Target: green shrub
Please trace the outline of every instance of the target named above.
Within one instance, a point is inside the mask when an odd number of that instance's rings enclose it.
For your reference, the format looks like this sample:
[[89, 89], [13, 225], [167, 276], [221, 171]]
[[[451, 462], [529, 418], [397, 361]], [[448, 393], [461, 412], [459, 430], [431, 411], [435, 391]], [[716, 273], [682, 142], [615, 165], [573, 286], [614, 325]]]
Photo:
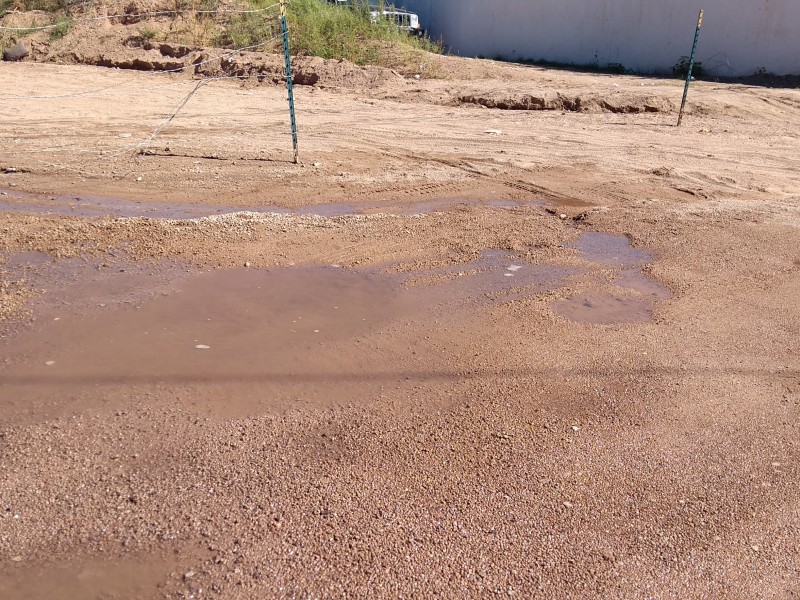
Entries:
[[53, 21], [54, 27], [49, 30], [49, 36], [51, 41], [56, 41], [66, 36], [72, 28], [73, 24], [72, 19], [60, 14], [55, 14]]
[[[241, 14], [231, 16], [226, 26], [222, 28], [215, 43], [222, 46], [234, 48], [244, 48], [260, 44], [276, 36], [280, 31], [280, 26], [278, 22], [268, 17], [266, 13], [256, 13], [252, 14]], [[278, 42], [276, 41], [272, 44], [267, 44], [264, 49], [268, 51]]]
[[155, 39], [158, 35], [158, 31], [151, 27], [145, 25], [139, 28], [139, 35], [143, 41], [151, 41]]

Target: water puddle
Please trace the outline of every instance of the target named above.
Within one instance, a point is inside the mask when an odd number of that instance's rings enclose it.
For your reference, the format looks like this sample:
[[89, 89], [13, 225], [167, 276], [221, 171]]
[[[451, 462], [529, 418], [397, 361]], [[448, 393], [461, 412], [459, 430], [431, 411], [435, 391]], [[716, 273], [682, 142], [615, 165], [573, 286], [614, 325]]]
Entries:
[[360, 213], [359, 209], [352, 205], [344, 204], [319, 204], [315, 205], [310, 205], [299, 207], [295, 209], [281, 209], [270, 211], [268, 212], [278, 212], [282, 211], [289, 213], [304, 215], [311, 215], [330, 218], [358, 214]]
[[648, 254], [630, 249], [626, 239], [591, 236], [577, 245], [601, 262], [597, 268], [569, 268], [553, 264], [533, 264], [506, 250], [485, 250], [473, 262], [391, 276], [329, 267], [295, 267], [270, 270], [250, 269], [191, 273], [179, 265], [130, 264], [106, 257], [101, 264], [78, 258], [53, 261], [45, 253], [27, 252], [10, 257], [11, 271], [24, 272], [27, 281], [47, 291], [30, 304], [38, 318], [33, 326], [0, 334], [0, 421], [54, 416], [103, 407], [116, 394], [133, 400], [155, 389], [169, 388], [176, 403], [207, 414], [248, 415], [301, 406], [322, 406], [373, 400], [385, 387], [418, 386], [457, 379], [447, 354], [440, 351], [455, 344], [437, 319], [462, 320], [490, 305], [530, 298], [602, 275], [603, 287], [550, 303], [556, 313], [575, 322], [594, 324], [650, 322], [656, 302], [670, 297], [670, 292], [639, 269]]
[[50, 263], [53, 259], [46, 253], [38, 251], [27, 251], [12, 255], [7, 259], [3, 266], [7, 269], [11, 270], [15, 270], [19, 269], [24, 270]]
[[640, 266], [653, 262], [654, 256], [648, 251], [632, 247], [627, 237], [610, 235], [602, 233], [589, 232], [584, 234], [574, 243], [574, 247], [580, 250], [582, 258], [590, 262], [622, 268]]
[[[202, 273], [173, 285], [173, 289], [137, 305], [99, 306], [88, 314], [51, 310], [46, 325], [22, 335], [0, 339], [0, 356], [7, 357], [5, 366], [0, 361], [0, 411], [7, 417], [31, 410], [38, 415], [60, 414], [104, 405], [110, 388], [124, 388], [127, 397], [148, 386], [172, 386], [181, 391], [175, 395], [186, 405], [220, 414], [248, 414], [306, 404], [323, 405], [370, 397], [386, 383], [406, 380], [402, 361], [436, 363], [424, 357], [423, 348], [393, 343], [387, 329], [394, 320], [411, 313], [412, 306], [401, 288], [385, 278], [333, 268], [305, 267], [270, 270], [245, 269]], [[81, 289], [94, 299], [97, 295], [85, 285]]]
[[214, 215], [244, 211], [264, 213], [311, 215], [325, 217], [333, 217], [360, 213], [355, 206], [344, 204], [324, 204], [308, 205], [294, 209], [272, 205], [247, 206], [241, 207], [203, 204], [201, 205], [158, 203], [91, 196], [57, 195], [40, 195], [14, 191], [6, 191], [0, 198], [0, 212], [20, 212], [78, 217], [145, 217], [157, 219], [195, 219]]
[[654, 255], [648, 251], [632, 247], [627, 237], [591, 232], [582, 235], [573, 246], [578, 249], [585, 260], [619, 272], [612, 281], [621, 293], [606, 293], [588, 292], [565, 299], [552, 302], [551, 306], [556, 313], [574, 322], [589, 324], [607, 324], [642, 323], [651, 321], [656, 301], [672, 298], [670, 290], [651, 278], [639, 268], [646, 265], [654, 260]]
[[510, 208], [542, 204], [537, 202], [519, 202], [499, 199], [484, 202], [471, 200], [443, 199], [422, 202], [400, 207], [375, 205], [358, 206], [339, 203], [322, 203], [290, 208], [273, 205], [241, 206], [175, 204], [145, 201], [136, 201], [85, 195], [49, 195], [28, 193], [15, 190], [0, 190], [0, 212], [20, 212], [77, 217], [145, 217], [157, 219], [193, 219], [222, 214], [244, 211], [264, 213], [290, 214], [318, 216], [327, 218], [361, 214], [383, 213], [409, 215], [447, 211], [460, 206], [486, 206], [496, 208]]
[[619, 277], [615, 281], [616, 285], [624, 289], [634, 291], [652, 300], [664, 300], [669, 299], [673, 296], [669, 289], [651, 278], [639, 269], [628, 269], [623, 271]]
[[652, 304], [648, 301], [620, 296], [595, 293], [584, 293], [568, 299], [553, 301], [552, 306], [556, 313], [574, 322], [589, 324], [607, 324], [640, 323], [649, 322], [652, 318]]

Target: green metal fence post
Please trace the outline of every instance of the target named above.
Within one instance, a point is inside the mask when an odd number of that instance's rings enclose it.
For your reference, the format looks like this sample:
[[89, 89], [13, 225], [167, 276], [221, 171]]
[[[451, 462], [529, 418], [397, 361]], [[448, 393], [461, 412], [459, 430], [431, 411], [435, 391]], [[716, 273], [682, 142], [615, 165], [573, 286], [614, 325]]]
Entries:
[[692, 78], [692, 74], [694, 66], [696, 50], [699, 38], [700, 31], [704, 15], [704, 10], [701, 9], [699, 13], [694, 40], [689, 63], [686, 81], [681, 105], [678, 120], [677, 126], [680, 127], [682, 120], [687, 99], [690, 82]]
[[291, 125], [293, 148], [293, 161], [296, 165], [299, 161], [298, 154], [298, 141], [295, 110], [291, 67], [288, 36], [288, 30], [286, 16], [286, 0], [280, 0], [280, 18], [285, 61], [286, 79]]

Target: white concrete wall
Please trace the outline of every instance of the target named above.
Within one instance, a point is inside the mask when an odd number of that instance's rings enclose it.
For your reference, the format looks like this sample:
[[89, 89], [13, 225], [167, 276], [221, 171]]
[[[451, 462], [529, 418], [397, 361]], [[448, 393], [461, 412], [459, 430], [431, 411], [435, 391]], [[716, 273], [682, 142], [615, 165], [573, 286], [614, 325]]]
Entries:
[[800, 0], [397, 0], [398, 4], [418, 13], [425, 28], [436, 38], [441, 37], [453, 54], [494, 58], [544, 60], [563, 63], [608, 65], [618, 63], [635, 72], [669, 72], [681, 57], [690, 53], [698, 10], [703, 7], [706, 11], [697, 54], [706, 72], [721, 76], [748, 76], [762, 69], [779, 75], [800, 74]]

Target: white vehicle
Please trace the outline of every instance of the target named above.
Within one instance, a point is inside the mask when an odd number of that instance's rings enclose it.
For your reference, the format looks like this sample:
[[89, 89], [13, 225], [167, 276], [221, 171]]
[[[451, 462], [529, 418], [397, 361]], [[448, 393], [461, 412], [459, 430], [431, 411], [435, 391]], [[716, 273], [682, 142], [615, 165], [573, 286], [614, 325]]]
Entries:
[[424, 37], [425, 33], [420, 24], [418, 15], [414, 13], [401, 8], [397, 8], [389, 3], [379, 3], [379, 0], [327, 0], [328, 3], [343, 7], [354, 6], [358, 6], [369, 7], [371, 20], [376, 23], [381, 18], [394, 21], [398, 28], [411, 34], [420, 37]]
[[418, 15], [412, 12], [403, 9], [399, 9], [389, 6], [382, 9], [376, 9], [371, 7], [370, 14], [373, 22], [377, 22], [380, 17], [394, 21], [399, 29], [406, 31], [419, 37], [423, 37], [425, 33], [420, 24]]

